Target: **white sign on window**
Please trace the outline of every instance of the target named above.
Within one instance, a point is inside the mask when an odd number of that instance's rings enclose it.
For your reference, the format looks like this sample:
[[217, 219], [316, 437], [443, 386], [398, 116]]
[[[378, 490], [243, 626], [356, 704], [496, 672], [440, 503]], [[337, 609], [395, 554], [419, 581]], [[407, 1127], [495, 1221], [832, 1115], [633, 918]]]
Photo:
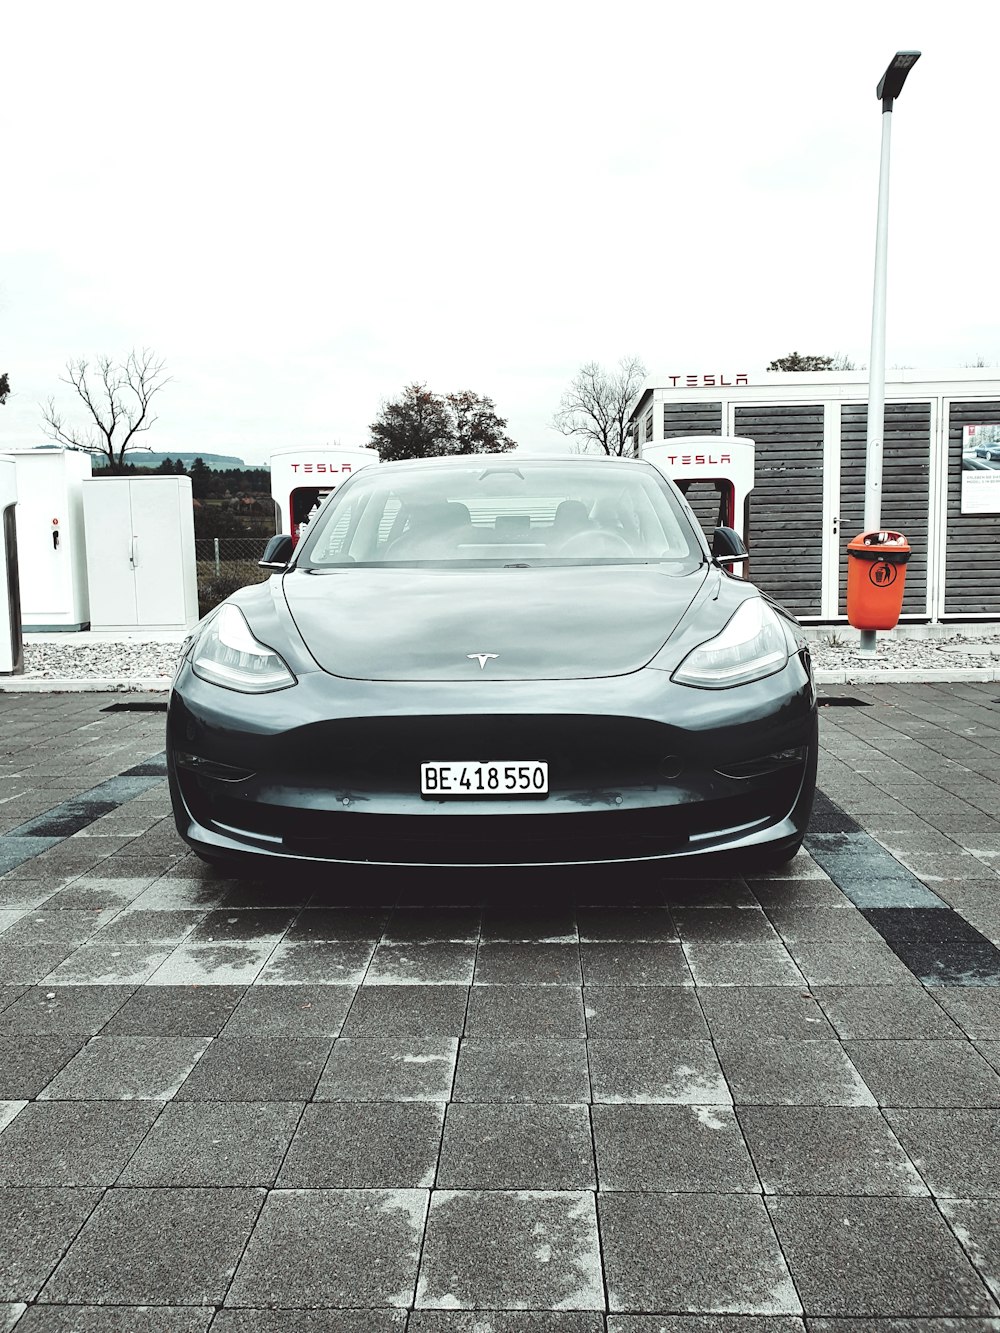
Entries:
[[1000, 423], [965, 424], [962, 429], [961, 514], [1000, 514]]

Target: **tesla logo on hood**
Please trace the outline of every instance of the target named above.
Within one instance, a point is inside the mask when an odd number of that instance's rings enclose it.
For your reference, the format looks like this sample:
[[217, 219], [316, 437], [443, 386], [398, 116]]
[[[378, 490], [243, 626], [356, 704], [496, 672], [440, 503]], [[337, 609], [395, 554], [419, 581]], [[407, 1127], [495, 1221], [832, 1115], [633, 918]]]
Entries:
[[466, 656], [470, 660], [478, 660], [481, 670], [485, 669], [487, 661], [498, 658], [499, 654], [493, 653], [471, 653]]

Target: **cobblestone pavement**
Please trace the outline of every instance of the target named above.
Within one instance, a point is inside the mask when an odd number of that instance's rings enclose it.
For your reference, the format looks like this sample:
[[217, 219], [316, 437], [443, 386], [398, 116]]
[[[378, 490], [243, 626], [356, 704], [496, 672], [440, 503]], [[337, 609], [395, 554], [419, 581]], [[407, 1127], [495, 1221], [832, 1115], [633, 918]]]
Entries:
[[340, 870], [260, 882], [219, 878], [187, 853], [173, 830], [162, 772], [162, 699], [91, 695], [0, 695], [0, 1333], [546, 1333], [975, 1333], [1000, 1328], [1000, 686], [951, 684], [828, 688], [822, 719], [821, 793], [807, 850], [781, 876], [684, 879], [620, 869], [584, 875], [425, 876]]

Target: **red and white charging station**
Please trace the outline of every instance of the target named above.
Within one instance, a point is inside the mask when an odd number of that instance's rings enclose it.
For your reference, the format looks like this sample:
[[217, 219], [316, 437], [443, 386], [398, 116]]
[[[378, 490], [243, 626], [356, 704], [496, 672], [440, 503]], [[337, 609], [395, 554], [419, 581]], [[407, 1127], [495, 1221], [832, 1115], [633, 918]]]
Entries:
[[[702, 493], [710, 484], [718, 497], [718, 509], [712, 526], [727, 526], [735, 529], [748, 546], [750, 497], [754, 486], [755, 442], [750, 438], [733, 436], [681, 436], [644, 444], [640, 455], [677, 484], [686, 495], [695, 488]], [[695, 509], [705, 515], [704, 498]], [[733, 571], [746, 574], [746, 565]], [[694, 504], [693, 492], [688, 499]], [[705, 534], [711, 539], [711, 530]]]
[[276, 506], [276, 532], [290, 534], [296, 544], [298, 540], [302, 524], [308, 522], [317, 505], [345, 479], [360, 468], [380, 461], [378, 451], [367, 448], [323, 447], [305, 447], [288, 446], [273, 451], [270, 460], [272, 498]]

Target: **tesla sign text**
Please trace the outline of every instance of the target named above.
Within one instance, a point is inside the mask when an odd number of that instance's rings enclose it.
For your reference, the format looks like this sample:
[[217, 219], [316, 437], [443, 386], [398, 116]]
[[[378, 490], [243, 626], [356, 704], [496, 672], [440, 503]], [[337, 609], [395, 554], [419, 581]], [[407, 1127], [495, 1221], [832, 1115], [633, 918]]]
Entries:
[[672, 466], [690, 467], [717, 466], [731, 463], [732, 459], [730, 454], [722, 453], [718, 455], [710, 454], [700, 454], [666, 455], [666, 461]]
[[712, 373], [702, 374], [688, 374], [667, 375], [666, 384], [670, 387], [682, 387], [686, 388], [705, 387], [736, 387], [749, 385], [749, 378], [747, 373], [738, 373], [733, 376]]
[[325, 474], [338, 473], [349, 473], [353, 470], [351, 463], [337, 464], [322, 462], [315, 463], [294, 463], [290, 464], [292, 472], [297, 472]]

